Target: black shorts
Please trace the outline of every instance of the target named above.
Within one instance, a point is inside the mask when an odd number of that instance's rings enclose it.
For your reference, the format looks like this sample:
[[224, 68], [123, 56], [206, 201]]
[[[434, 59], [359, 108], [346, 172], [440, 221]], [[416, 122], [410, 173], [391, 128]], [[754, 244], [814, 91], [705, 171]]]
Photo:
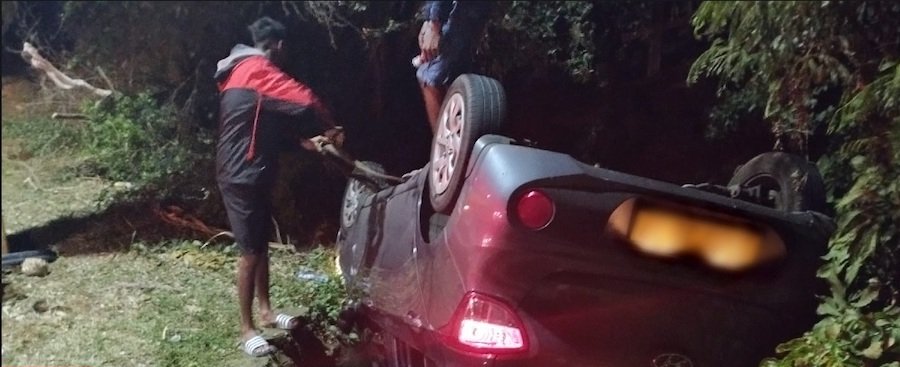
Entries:
[[266, 253], [272, 229], [272, 209], [270, 195], [272, 189], [271, 185], [230, 183], [220, 181], [218, 184], [233, 234], [242, 254], [262, 254]]

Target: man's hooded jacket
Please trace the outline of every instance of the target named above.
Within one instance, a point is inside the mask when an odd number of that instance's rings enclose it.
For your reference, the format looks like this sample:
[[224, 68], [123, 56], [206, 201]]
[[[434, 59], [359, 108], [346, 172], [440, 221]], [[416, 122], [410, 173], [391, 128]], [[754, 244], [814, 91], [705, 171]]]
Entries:
[[[278, 150], [286, 144], [296, 144], [301, 134], [305, 137], [319, 134], [334, 126], [333, 120], [327, 110], [310, 88], [296, 81], [275, 66], [260, 49], [240, 44], [233, 48], [230, 55], [217, 63], [216, 79], [220, 94], [220, 121], [217, 151], [217, 179], [221, 182], [253, 184], [273, 179]], [[315, 111], [317, 123], [313, 124], [311, 116], [307, 116], [310, 110]]]

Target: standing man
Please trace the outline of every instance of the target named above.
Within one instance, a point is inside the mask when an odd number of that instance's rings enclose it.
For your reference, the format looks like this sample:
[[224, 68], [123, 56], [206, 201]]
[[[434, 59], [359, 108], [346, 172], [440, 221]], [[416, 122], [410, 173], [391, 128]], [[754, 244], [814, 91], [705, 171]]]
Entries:
[[439, 111], [448, 86], [457, 76], [472, 69], [472, 58], [494, 2], [480, 1], [427, 1], [423, 9], [425, 20], [419, 34], [420, 53], [414, 63], [417, 67], [417, 77], [420, 83], [427, 113], [432, 132], [436, 131]]
[[[275, 313], [270, 305], [268, 244], [271, 232], [271, 200], [270, 196], [276, 175], [278, 152], [287, 145], [301, 144], [306, 149], [317, 150], [333, 140], [339, 144], [342, 137], [330, 113], [311, 89], [288, 76], [275, 65], [283, 58], [286, 30], [282, 24], [268, 17], [263, 17], [248, 27], [254, 42], [254, 47], [241, 44], [235, 46], [228, 57], [218, 62], [215, 76], [220, 92], [220, 121], [216, 160], [217, 180], [234, 237], [241, 251], [237, 272], [237, 281], [242, 347], [249, 356], [262, 356], [274, 352], [273, 347], [257, 334], [252, 315], [252, 305], [255, 293], [258, 303], [262, 325], [290, 329], [297, 326], [297, 319], [288, 315]], [[299, 138], [302, 133], [316, 136], [308, 140]]]

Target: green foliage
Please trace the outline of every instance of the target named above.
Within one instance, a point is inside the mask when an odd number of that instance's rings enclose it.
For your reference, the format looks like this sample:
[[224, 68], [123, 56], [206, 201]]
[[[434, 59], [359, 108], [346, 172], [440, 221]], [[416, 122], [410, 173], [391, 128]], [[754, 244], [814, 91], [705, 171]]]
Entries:
[[821, 367], [866, 366], [898, 367], [897, 359], [900, 354], [897, 343], [900, 338], [900, 326], [896, 323], [900, 316], [900, 308], [893, 306], [877, 311], [864, 313], [851, 306], [834, 304], [840, 301], [836, 298], [830, 298], [822, 306], [827, 316], [801, 338], [794, 339], [779, 346], [776, 352], [785, 354], [780, 358], [763, 360], [762, 367]]
[[92, 169], [102, 176], [116, 181], [133, 181], [138, 184], [159, 183], [170, 176], [184, 174], [193, 164], [194, 158], [186, 146], [178, 141], [176, 133], [176, 121], [174, 112], [164, 106], [160, 106], [147, 94], [141, 94], [133, 97], [121, 95], [115, 96], [98, 104], [88, 106], [85, 111], [91, 121], [85, 136], [85, 149], [91, 155], [89, 162]]
[[25, 121], [11, 121], [3, 125], [3, 136], [19, 139], [22, 143], [27, 155], [47, 156], [52, 155], [67, 155], [72, 157], [72, 174], [96, 176], [111, 180], [131, 182], [137, 186], [157, 190], [156, 194], [165, 195], [180, 181], [207, 182], [213, 171], [202, 172], [196, 168], [211, 167], [213, 150], [210, 132], [200, 132], [186, 138], [178, 135], [179, 118], [169, 105], [161, 106], [148, 94], [140, 94], [136, 96], [114, 95], [98, 103], [85, 105], [84, 111], [89, 120], [75, 120], [38, 118]]
[[[720, 121], [735, 121], [748, 109], [762, 109], [775, 134], [788, 140], [792, 149], [805, 153], [807, 136], [816, 124], [825, 124], [830, 139], [831, 151], [819, 163], [827, 182], [838, 225], [819, 275], [830, 283], [832, 292], [818, 310], [825, 317], [808, 333], [779, 347], [780, 358], [765, 361], [765, 366], [897, 366], [900, 358], [900, 329], [898, 303], [900, 299], [900, 225], [900, 73], [897, 48], [900, 24], [900, 5], [890, 2], [768, 2], [704, 3], [695, 14], [693, 21], [697, 35], [712, 39], [711, 47], [697, 59], [689, 75], [689, 82], [696, 82], [700, 77], [711, 76], [719, 79], [719, 93], [726, 98], [718, 111]], [[830, 93], [840, 93], [839, 101], [824, 97]]]
[[820, 95], [830, 86], [845, 86], [871, 78], [871, 62], [890, 55], [890, 45], [897, 43], [896, 18], [900, 13], [900, 6], [886, 2], [855, 3], [845, 2], [731, 2], [727, 3], [703, 3], [692, 20], [698, 35], [712, 40], [711, 47], [697, 59], [689, 73], [688, 82], [694, 82], [705, 76], [716, 76], [720, 82], [719, 93], [726, 96], [743, 89], [762, 91], [763, 98], [757, 100], [754, 107], [764, 111], [764, 117], [773, 122], [773, 131], [781, 138], [787, 138], [803, 151], [806, 137], [816, 124], [830, 120], [830, 113], [815, 115], [825, 108], [818, 105]]
[[896, 274], [900, 264], [900, 197], [900, 138], [900, 105], [900, 68], [895, 64], [887, 68], [882, 68], [881, 75], [871, 83], [846, 93], [833, 119], [829, 122], [828, 133], [834, 136], [836, 150], [819, 164], [828, 180], [828, 187], [838, 215], [838, 230], [832, 240], [826, 266], [820, 271], [825, 278], [859, 289], [865, 287], [864, 281], [870, 277], [885, 281], [890, 298], [896, 303], [900, 288]]
[[322, 276], [318, 279], [307, 281], [291, 280], [297, 285], [284, 288], [273, 289], [273, 298], [283, 300], [288, 303], [302, 304], [309, 308], [309, 314], [310, 318], [319, 322], [333, 323], [337, 317], [343, 302], [347, 295], [341, 279], [336, 270], [334, 260], [335, 252], [320, 246], [306, 253], [299, 262], [297, 268], [287, 273], [291, 278], [298, 270]]
[[[273, 268], [273, 281], [271, 292], [273, 303], [278, 304], [301, 305], [307, 310], [305, 315], [312, 323], [316, 332], [332, 345], [339, 341], [349, 341], [352, 337], [341, 333], [335, 326], [344, 302], [349, 297], [335, 266], [335, 250], [322, 247], [316, 247], [290, 263], [291, 267], [284, 269]], [[306, 280], [299, 280], [294, 277], [298, 270], [311, 274], [316, 274], [318, 279]], [[291, 256], [284, 253], [272, 256]]]

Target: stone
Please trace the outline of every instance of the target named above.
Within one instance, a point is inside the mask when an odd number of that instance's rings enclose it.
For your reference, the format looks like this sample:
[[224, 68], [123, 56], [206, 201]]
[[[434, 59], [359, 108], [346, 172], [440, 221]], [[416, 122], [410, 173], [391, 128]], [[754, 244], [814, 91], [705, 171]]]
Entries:
[[26, 258], [21, 265], [21, 269], [23, 274], [30, 276], [44, 276], [49, 274], [49, 268], [48, 264], [44, 259], [38, 258]]
[[50, 308], [46, 300], [39, 300], [33, 304], [32, 307], [33, 310], [38, 313], [43, 313], [47, 312]]

